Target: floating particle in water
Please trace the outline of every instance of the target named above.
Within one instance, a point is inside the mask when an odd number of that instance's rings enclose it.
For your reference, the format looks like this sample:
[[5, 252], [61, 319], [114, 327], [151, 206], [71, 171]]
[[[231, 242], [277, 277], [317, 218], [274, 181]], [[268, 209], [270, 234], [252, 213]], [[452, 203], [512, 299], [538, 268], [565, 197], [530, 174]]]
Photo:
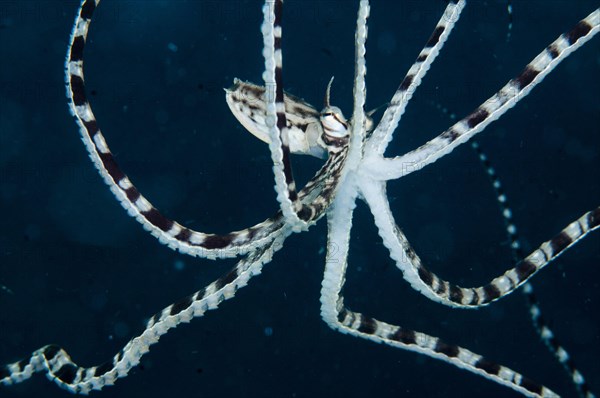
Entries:
[[3, 291], [9, 294], [14, 294], [14, 293], [11, 289], [4, 285], [0, 285], [0, 291]]
[[183, 260], [179, 259], [178, 259], [174, 262], [173, 266], [176, 271], [181, 271], [185, 268], [185, 264]]
[[270, 327], [265, 327], [264, 330], [264, 335], [267, 337], [271, 337], [273, 334], [273, 329]]
[[171, 42], [170, 41], [167, 45], [168, 50], [169, 50], [174, 53], [178, 51], [178, 46], [175, 44]]

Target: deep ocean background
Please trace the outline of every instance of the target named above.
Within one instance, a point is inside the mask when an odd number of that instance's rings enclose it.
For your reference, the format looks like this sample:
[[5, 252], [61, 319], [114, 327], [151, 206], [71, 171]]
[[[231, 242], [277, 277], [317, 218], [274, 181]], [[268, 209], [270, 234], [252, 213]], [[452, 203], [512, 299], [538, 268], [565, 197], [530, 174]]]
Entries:
[[[92, 167], [68, 109], [63, 81], [63, 62], [78, 1], [0, 1], [0, 363], [16, 361], [49, 342], [62, 345], [79, 365], [98, 365], [111, 358], [158, 310], [206, 285], [233, 266], [233, 260], [215, 262], [179, 255], [156, 241], [125, 213]], [[222, 233], [258, 223], [276, 210], [268, 147], [243, 130], [228, 110], [222, 89], [231, 85], [234, 77], [261, 83], [261, 1], [104, 1], [96, 11], [85, 55], [86, 86], [98, 121], [118, 162], [144, 195], [167, 215], [197, 230]], [[319, 315], [319, 296], [327, 229], [324, 220], [305, 234], [292, 236], [259, 277], [214, 311], [165, 335], [129, 376], [101, 393], [104, 397], [515, 397], [519, 394], [437, 360], [338, 334], [327, 327]], [[600, 38], [596, 38], [566, 60], [522, 102], [479, 136], [507, 192], [519, 230], [529, 252], [600, 201]], [[450, 115], [465, 116], [520, 71], [542, 49], [599, 5], [597, 1], [514, 1], [514, 27], [508, 43], [506, 1], [470, 1], [444, 49], [408, 108], [387, 154], [399, 155], [438, 135], [451, 124]], [[355, 215], [345, 296], [348, 307], [376, 318], [445, 338], [516, 370], [570, 397], [575, 394], [567, 376], [535, 336], [520, 292], [478, 311], [453, 310], [427, 300], [409, 287], [381, 244], [367, 207], [360, 203]], [[438, 275], [465, 286], [484, 283], [510, 266], [510, 254], [493, 190], [473, 151], [465, 145], [428, 168], [387, 185], [396, 219], [425, 263]], [[349, 115], [352, 103], [355, 1], [289, 1], [284, 10], [284, 75], [286, 90], [320, 107], [327, 81], [335, 74], [331, 100]], [[596, 392], [600, 392], [600, 236], [597, 231], [533, 278], [544, 314]], [[388, 101], [433, 29], [445, 6], [443, 1], [372, 1], [367, 48], [368, 109]], [[0, 388], [0, 397], [70, 397], [40, 375], [21, 385]], [[294, 157], [295, 172], [303, 184], [322, 163], [316, 158]]]

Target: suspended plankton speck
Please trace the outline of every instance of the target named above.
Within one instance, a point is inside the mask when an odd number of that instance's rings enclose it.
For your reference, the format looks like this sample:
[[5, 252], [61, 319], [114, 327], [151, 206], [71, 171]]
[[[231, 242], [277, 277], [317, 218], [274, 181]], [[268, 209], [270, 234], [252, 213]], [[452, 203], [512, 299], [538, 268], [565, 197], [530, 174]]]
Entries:
[[178, 259], [174, 262], [173, 266], [176, 271], [181, 271], [185, 268], [185, 264], [183, 260], [179, 259]]
[[0, 285], [0, 291], [3, 291], [9, 294], [14, 294], [14, 293], [11, 289], [4, 285]]
[[270, 327], [265, 327], [263, 332], [266, 337], [271, 337], [273, 334], [273, 329]]
[[168, 50], [169, 50], [174, 53], [178, 51], [178, 46], [175, 44], [171, 42], [170, 41], [167, 45]]

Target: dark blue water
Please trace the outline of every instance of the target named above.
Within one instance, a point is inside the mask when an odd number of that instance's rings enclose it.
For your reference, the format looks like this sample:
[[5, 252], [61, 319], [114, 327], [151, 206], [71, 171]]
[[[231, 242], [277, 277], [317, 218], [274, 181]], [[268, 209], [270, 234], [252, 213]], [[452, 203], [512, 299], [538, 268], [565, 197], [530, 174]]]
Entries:
[[[93, 366], [110, 359], [156, 311], [208, 284], [234, 264], [232, 260], [214, 262], [182, 256], [161, 245], [124, 212], [92, 167], [69, 112], [63, 86], [63, 61], [78, 1], [0, 1], [0, 206], [2, 213], [0, 245], [0, 363], [12, 362], [51, 342], [64, 346], [79, 365]], [[139, 189], [165, 214], [190, 227], [207, 232], [226, 232], [258, 223], [276, 210], [268, 148], [238, 125], [226, 106], [223, 90], [237, 77], [259, 83], [263, 66], [260, 1], [105, 1], [98, 7], [86, 50], [86, 85], [96, 117], [117, 160]], [[323, 220], [309, 232], [291, 237], [262, 274], [216, 311], [168, 333], [129, 375], [102, 393], [108, 397], [365, 397], [506, 397], [518, 394], [436, 360], [342, 335], [330, 330], [319, 317], [319, 294], [327, 226]], [[596, 38], [565, 61], [523, 101], [481, 135], [481, 141], [502, 180], [527, 249], [532, 250], [600, 201], [600, 38]], [[599, 5], [597, 1], [537, 1], [515, 2], [512, 40], [506, 43], [507, 17], [505, 1], [474, 1], [468, 5], [454, 32], [406, 112], [388, 154], [399, 155], [438, 135], [451, 123], [449, 113], [464, 117], [524, 67], [539, 51]], [[535, 335], [519, 292], [481, 311], [458, 311], [428, 301], [409, 287], [381, 244], [368, 209], [361, 204], [355, 214], [346, 295], [348, 307], [385, 321], [439, 336], [515, 369], [569, 397], [575, 395], [568, 379]], [[434, 165], [387, 186], [396, 219], [425, 263], [442, 277], [466, 286], [484, 283], [510, 266], [510, 254], [492, 189], [473, 151], [465, 145]], [[356, 4], [350, 1], [288, 1], [284, 18], [284, 74], [286, 89], [320, 107], [327, 81], [335, 74], [332, 101], [349, 115], [352, 103], [353, 44]], [[600, 239], [597, 232], [533, 278], [545, 315], [597, 393], [600, 389], [599, 271]], [[443, 2], [373, 1], [369, 23], [367, 108], [374, 108], [388, 101], [443, 12]], [[0, 389], [1, 397], [65, 397], [70, 395], [38, 375], [25, 384]], [[296, 156], [295, 171], [305, 182], [321, 161]]]

